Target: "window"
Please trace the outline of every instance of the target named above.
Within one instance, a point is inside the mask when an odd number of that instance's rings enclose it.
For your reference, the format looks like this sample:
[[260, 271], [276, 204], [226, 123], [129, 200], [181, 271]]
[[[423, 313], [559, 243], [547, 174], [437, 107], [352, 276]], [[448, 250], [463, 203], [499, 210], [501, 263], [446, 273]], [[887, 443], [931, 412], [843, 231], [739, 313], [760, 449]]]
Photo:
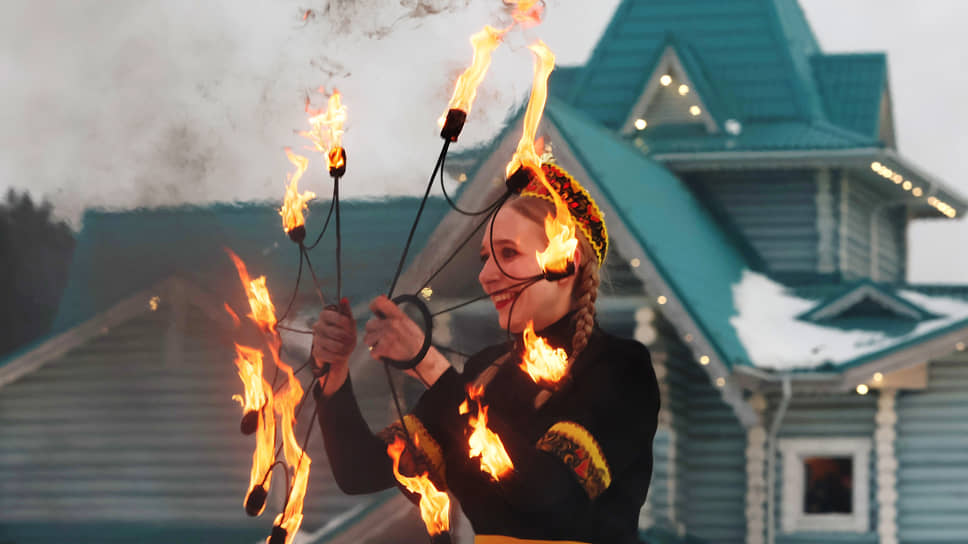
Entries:
[[808, 439], [783, 439], [779, 441], [779, 448], [782, 455], [782, 528], [785, 533], [802, 531], [867, 532], [869, 527], [869, 460], [871, 445], [870, 439], [812, 438]]

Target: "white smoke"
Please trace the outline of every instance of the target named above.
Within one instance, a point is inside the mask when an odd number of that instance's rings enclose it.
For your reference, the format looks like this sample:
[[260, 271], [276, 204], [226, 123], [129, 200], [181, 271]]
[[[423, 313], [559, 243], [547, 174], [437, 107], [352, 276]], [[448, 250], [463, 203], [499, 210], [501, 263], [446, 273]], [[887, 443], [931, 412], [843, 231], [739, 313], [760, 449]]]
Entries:
[[[319, 156], [303, 148], [308, 143], [293, 132], [307, 127], [302, 101], [309, 92], [318, 106], [325, 103], [315, 88], [340, 89], [350, 115], [344, 140], [349, 168], [343, 186], [347, 197], [420, 194], [441, 143], [435, 121], [445, 109], [457, 76], [471, 61], [470, 35], [486, 24], [503, 24], [509, 20], [501, 0], [413, 0], [383, 1], [319, 0], [174, 2], [157, 0], [84, 3], [62, 0], [50, 3], [13, 2], [0, 4], [0, 70], [5, 92], [0, 107], [0, 190], [13, 187], [53, 201], [55, 213], [75, 224], [87, 207], [125, 208], [176, 204], [281, 199], [289, 164], [282, 150], [286, 145], [311, 156], [311, 166], [299, 188], [326, 195], [331, 187]], [[616, 0], [594, 7], [602, 11], [587, 14], [588, 2], [563, 1], [549, 2], [544, 25], [525, 31], [516, 30], [496, 53], [456, 151], [485, 141], [499, 130], [509, 110], [526, 98], [532, 75], [531, 54], [524, 46], [539, 36], [558, 54], [558, 65], [583, 62], [611, 14]]]

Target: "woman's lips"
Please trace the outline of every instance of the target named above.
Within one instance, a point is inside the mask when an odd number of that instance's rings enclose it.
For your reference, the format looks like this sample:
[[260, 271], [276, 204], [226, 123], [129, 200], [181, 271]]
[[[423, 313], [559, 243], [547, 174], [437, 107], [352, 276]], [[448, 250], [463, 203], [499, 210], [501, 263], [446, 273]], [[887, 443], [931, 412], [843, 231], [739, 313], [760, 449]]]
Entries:
[[500, 292], [490, 296], [494, 304], [496, 309], [499, 311], [512, 304], [514, 300], [518, 293], [516, 292]]

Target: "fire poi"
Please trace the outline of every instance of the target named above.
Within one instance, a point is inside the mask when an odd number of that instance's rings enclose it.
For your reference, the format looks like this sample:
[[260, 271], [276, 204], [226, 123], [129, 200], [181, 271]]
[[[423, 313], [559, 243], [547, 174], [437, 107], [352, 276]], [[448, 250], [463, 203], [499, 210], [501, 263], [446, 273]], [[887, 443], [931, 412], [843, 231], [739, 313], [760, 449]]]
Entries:
[[[274, 522], [268, 544], [291, 543], [302, 522], [311, 459], [305, 451], [313, 424], [300, 444], [293, 429], [312, 388], [317, 399], [330, 378], [328, 361], [316, 361], [312, 387], [303, 388], [296, 375], [314, 361], [313, 357], [296, 371], [282, 360], [278, 322], [263, 276], [251, 280], [242, 260], [230, 251], [251, 308], [249, 317], [262, 333], [275, 377], [270, 382], [264, 378], [264, 350], [237, 344], [236, 364], [245, 394], [233, 396], [243, 407], [242, 433], [255, 435], [256, 445], [244, 506], [248, 515], [259, 516], [265, 509], [274, 466], [283, 467], [286, 478], [286, 499]], [[555, 211], [543, 221], [548, 246], [534, 253], [540, 273], [525, 277], [505, 276], [519, 282], [502, 289], [513, 297], [507, 320], [508, 337], [514, 305], [526, 289], [542, 281], [559, 281], [575, 274], [580, 229], [596, 253], [598, 267], [604, 259], [607, 239], [600, 213], [584, 190], [557, 166], [544, 163], [535, 149], [542, 147], [536, 135], [547, 99], [547, 82], [555, 61], [554, 55], [540, 39], [528, 47], [535, 57], [535, 70], [520, 141], [506, 168], [506, 191], [498, 200], [478, 212], [464, 212], [444, 193], [451, 205], [463, 214], [486, 216], [472, 235], [495, 216], [514, 194], [552, 201]], [[305, 245], [308, 202], [317, 196], [311, 190], [300, 194], [298, 185], [311, 160], [286, 148], [286, 155], [296, 170], [290, 172], [282, 209], [283, 229], [300, 251], [300, 273], [282, 321], [292, 308], [304, 265], [310, 272], [321, 303], [326, 303], [308, 253], [319, 244], [334, 214], [336, 229], [336, 300], [342, 299], [339, 183], [346, 170], [346, 152], [341, 143], [347, 117], [340, 93], [332, 92], [324, 109], [313, 109], [308, 96], [305, 105], [311, 129], [300, 132], [322, 156], [335, 188], [324, 225], [314, 243]], [[415, 304], [424, 316], [424, 342], [416, 357], [402, 361], [383, 358], [402, 433], [387, 444], [386, 452], [392, 462], [392, 474], [400, 486], [419, 496], [419, 511], [433, 542], [449, 542], [449, 497], [432, 482], [431, 471], [439, 477], [439, 467], [420, 467], [428, 458], [416, 454], [411, 457], [418, 466], [417, 474], [402, 475], [399, 464], [404, 451], [427, 451], [426, 434], [412, 432], [406, 421], [388, 368], [413, 369], [430, 350], [432, 313], [415, 293], [394, 297], [395, 304]], [[449, 146], [457, 141], [491, 61], [491, 55], [514, 25], [530, 26], [539, 23], [544, 4], [535, 0], [511, 1], [513, 24], [503, 30], [487, 26], [470, 38], [474, 51], [472, 63], [458, 78], [447, 110], [440, 118], [442, 146], [387, 295], [393, 295], [425, 204], [439, 171], [443, 188], [443, 168]], [[478, 461], [480, 471], [496, 483], [514, 478], [515, 464], [500, 437], [489, 425], [489, 407], [485, 400], [486, 379], [467, 388], [467, 396], [455, 412], [467, 422], [466, 437], [467, 457]], [[572, 361], [565, 349], [554, 347], [536, 333], [530, 321], [522, 336], [519, 368], [537, 385], [554, 388], [568, 375]], [[582, 470], [599, 470], [594, 485], [607, 487], [610, 475], [601, 473], [600, 451], [585, 448], [579, 454], [592, 456]], [[568, 205], [577, 201], [592, 211], [589, 220], [577, 225]], [[567, 439], [575, 439], [577, 430], [566, 426], [555, 431]], [[540, 450], [554, 447], [546, 434], [536, 446]], [[226, 308], [238, 326], [239, 318], [227, 303]], [[492, 232], [488, 236], [492, 254], [494, 241]], [[440, 272], [440, 268], [424, 283], [424, 287]], [[432, 315], [451, 311], [464, 303]], [[493, 292], [472, 300], [492, 297]], [[320, 415], [326, 407], [316, 406]], [[275, 383], [281, 372], [283, 382]], [[277, 446], [277, 427], [281, 438]]]

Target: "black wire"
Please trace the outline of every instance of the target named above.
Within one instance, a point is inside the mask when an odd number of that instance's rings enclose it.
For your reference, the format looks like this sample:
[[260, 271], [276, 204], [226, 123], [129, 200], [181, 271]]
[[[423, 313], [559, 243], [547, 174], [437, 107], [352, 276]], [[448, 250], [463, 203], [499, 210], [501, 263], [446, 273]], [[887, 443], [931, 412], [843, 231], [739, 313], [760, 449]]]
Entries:
[[491, 211], [458, 246], [454, 251], [440, 266], [423, 284], [420, 289], [422, 289], [429, 285], [458, 254], [463, 248], [492, 217], [494, 211], [502, 205], [505, 200], [512, 194], [509, 192], [504, 195], [495, 203], [494, 207]]
[[536, 276], [512, 285], [489, 294], [488, 293], [475, 297], [451, 307], [432, 313], [431, 316], [435, 317], [439, 315], [453, 311], [479, 301], [489, 298], [494, 295], [509, 291], [523, 285], [529, 286], [544, 278], [542, 276]]
[[[305, 454], [310, 436], [314, 427], [313, 421], [310, 421], [301, 446], [301, 452], [293, 471], [293, 481], [295, 478], [295, 473], [298, 472], [302, 460]], [[327, 372], [325, 375], [321, 390], [324, 392], [329, 380], [331, 373]], [[292, 492], [292, 488], [290, 488], [283, 506], [283, 517], [285, 514], [285, 510], [288, 504], [289, 499]], [[306, 392], [301, 403], [304, 404], [308, 393], [315, 384], [314, 384], [307, 387]], [[298, 412], [294, 417], [294, 419], [298, 417]], [[306, 364], [313, 359], [310, 358]], [[315, 375], [313, 380], [316, 380]], [[308, 478], [307, 480], [307, 487], [308, 485]], [[299, 407], [300, 411], [302, 406]]]
[[[492, 224], [492, 228], [488, 230], [487, 236], [489, 240], [489, 244], [491, 253], [491, 257], [494, 261], [497, 267], [502, 274], [511, 279], [518, 280], [525, 280], [529, 278], [518, 277], [510, 274], [501, 266], [500, 261], [495, 251], [493, 240], [493, 222]], [[504, 204], [503, 201], [500, 207], [499, 205], [494, 214], [493, 221], [496, 221], [497, 214], [499, 213]]]
[[307, 249], [311, 250], [315, 248], [320, 242], [323, 236], [326, 231], [329, 224], [330, 218], [332, 215], [336, 200], [336, 186], [334, 183], [334, 196], [331, 200], [330, 206], [323, 228], [317, 238]]
[[308, 252], [305, 247], [301, 245], [301, 250], [306, 261], [307, 268], [308, 268], [312, 276], [317, 293], [317, 294], [320, 299], [321, 303], [325, 304], [325, 300], [320, 289], [318, 278], [315, 273], [314, 269], [310, 260]]
[[459, 214], [472, 217], [482, 215], [491, 212], [498, 204], [502, 199], [511, 194], [510, 188], [506, 191], [505, 196], [503, 196], [480, 211], [472, 212], [461, 209], [449, 195], [447, 191], [444, 177], [446, 156], [441, 164], [439, 177], [441, 190], [446, 200], [453, 210], [459, 213]]
[[285, 320], [292, 308], [298, 293], [303, 267], [303, 251], [300, 249], [299, 256], [299, 265], [294, 290], [286, 309], [283, 313], [282, 316], [277, 319], [277, 323]]
[[[392, 381], [392, 378], [388, 364], [383, 364], [384, 367], [388, 383], [392, 397], [398, 416], [399, 421], [404, 432], [408, 447], [412, 447], [412, 451], [416, 452], [416, 446], [412, 439], [404, 420], [404, 416], [397, 392]], [[415, 455], [414, 457], [415, 461], [417, 458]]]
[[398, 281], [418, 224], [436, 177], [437, 172], [440, 168], [443, 162], [449, 148], [450, 140], [445, 139], [439, 156], [436, 163], [417, 213], [411, 228], [387, 296], [392, 299], [395, 288]]
[[334, 193], [333, 200], [335, 208], [336, 244], [336, 263], [337, 289], [336, 304], [340, 304], [342, 299], [342, 285], [341, 246], [340, 208], [339, 199], [339, 189], [340, 176], [334, 177]]
[[276, 328], [299, 334], [313, 334], [313, 331], [307, 330], [298, 329], [286, 326], [276, 325]]

